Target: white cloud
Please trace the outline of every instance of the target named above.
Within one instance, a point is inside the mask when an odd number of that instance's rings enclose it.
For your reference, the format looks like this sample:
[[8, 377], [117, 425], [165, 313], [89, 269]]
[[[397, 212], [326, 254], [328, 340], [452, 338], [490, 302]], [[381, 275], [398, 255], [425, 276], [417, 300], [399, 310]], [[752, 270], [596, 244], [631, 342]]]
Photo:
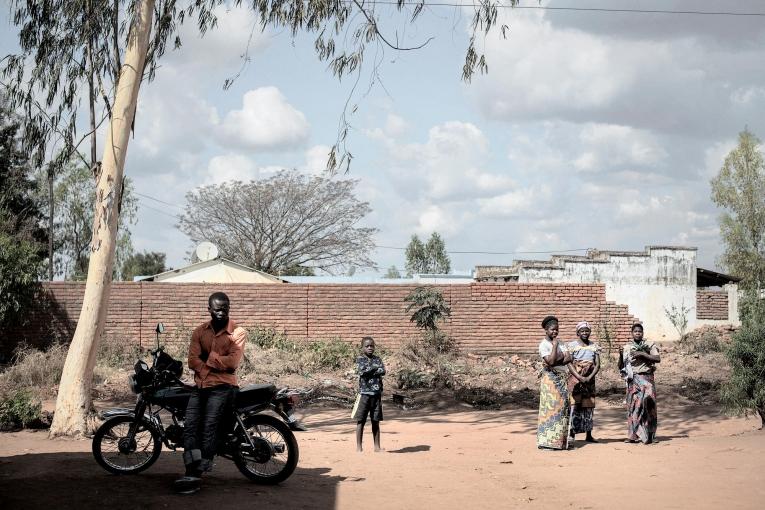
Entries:
[[210, 159], [204, 184], [218, 184], [229, 181], [240, 181], [245, 182], [258, 179], [259, 172], [255, 162], [246, 156], [240, 154], [231, 153], [217, 156]]
[[324, 173], [327, 167], [328, 157], [331, 147], [324, 145], [316, 145], [307, 150], [305, 155], [306, 161], [303, 170], [307, 173], [316, 175]]
[[491, 217], [519, 219], [524, 218], [546, 216], [550, 213], [548, 208], [552, 203], [552, 191], [550, 187], [545, 185], [536, 187], [523, 188], [488, 198], [478, 199], [480, 214]]
[[290, 104], [282, 93], [275, 87], [263, 87], [244, 93], [242, 109], [229, 112], [222, 123], [219, 141], [223, 146], [230, 145], [250, 150], [261, 151], [296, 148], [307, 142], [310, 132], [310, 127], [305, 115]]
[[406, 133], [409, 127], [409, 126], [405, 119], [393, 113], [389, 113], [386, 119], [385, 127], [384, 131], [386, 135], [392, 138], [396, 138]]
[[212, 10], [217, 19], [218, 26], [201, 35], [192, 16], [179, 30], [182, 46], [178, 49], [168, 49], [160, 74], [165, 72], [167, 66], [181, 68], [187, 73], [199, 72], [198, 79], [221, 81], [232, 76], [241, 69], [245, 58], [250, 58], [262, 52], [269, 44], [270, 34], [261, 30], [257, 14], [250, 7], [229, 7], [221, 5]]

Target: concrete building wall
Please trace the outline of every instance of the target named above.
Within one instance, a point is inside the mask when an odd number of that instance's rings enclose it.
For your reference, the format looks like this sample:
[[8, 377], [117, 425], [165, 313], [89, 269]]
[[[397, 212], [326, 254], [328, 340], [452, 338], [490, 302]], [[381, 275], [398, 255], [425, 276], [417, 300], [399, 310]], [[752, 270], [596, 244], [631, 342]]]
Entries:
[[592, 252], [586, 257], [554, 257], [548, 264], [518, 265], [518, 282], [605, 283], [607, 300], [628, 306], [630, 314], [640, 317], [643, 322], [647, 336], [655, 340], [670, 340], [678, 338], [678, 333], [665, 312], [673, 306], [680, 313], [684, 313], [688, 320], [688, 331], [696, 327], [696, 248], [670, 247], [647, 247], [645, 252]]

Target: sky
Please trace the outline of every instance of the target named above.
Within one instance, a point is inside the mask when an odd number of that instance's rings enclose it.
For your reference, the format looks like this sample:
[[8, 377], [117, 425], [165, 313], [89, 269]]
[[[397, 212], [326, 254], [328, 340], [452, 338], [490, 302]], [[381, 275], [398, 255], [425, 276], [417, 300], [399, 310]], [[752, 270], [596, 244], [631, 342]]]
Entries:
[[[722, 250], [717, 221], [719, 211], [710, 199], [710, 183], [744, 127], [765, 138], [765, 16], [736, 16], [500, 8], [498, 23], [509, 27], [504, 39], [496, 32], [478, 39], [486, 54], [489, 72], [465, 84], [461, 77], [473, 6], [428, 6], [412, 24], [386, 7], [379, 9], [379, 26], [387, 38], [414, 47], [432, 38], [421, 50], [397, 52], [369, 46], [360, 73], [338, 80], [316, 56], [311, 34], [292, 38], [288, 31], [259, 30], [255, 15], [245, 9], [219, 8], [217, 29], [200, 38], [191, 26], [182, 28], [182, 49], [168, 52], [154, 81], [141, 86], [136, 123], [125, 169], [139, 197], [138, 223], [131, 228], [135, 250], [166, 252], [169, 267], [186, 266], [193, 244], [176, 226], [188, 192], [201, 185], [264, 178], [285, 167], [312, 174], [322, 173], [346, 103], [350, 105], [348, 147], [354, 157], [349, 172], [334, 177], [358, 179], [356, 194], [373, 208], [363, 224], [377, 228], [375, 260], [381, 273], [391, 266], [404, 267], [404, 248], [413, 233], [423, 237], [439, 231], [451, 252], [499, 252], [503, 253], [451, 253], [453, 270], [469, 271], [476, 265], [510, 264], [513, 259], [547, 258], [549, 253], [581, 253], [583, 249], [641, 250], [648, 245], [698, 246], [698, 265], [713, 269]], [[673, 0], [521, 0], [523, 6], [765, 13], [761, 0]], [[16, 51], [15, 29], [3, 9], [0, 55]], [[223, 91], [223, 81], [241, 71], [233, 86]]]

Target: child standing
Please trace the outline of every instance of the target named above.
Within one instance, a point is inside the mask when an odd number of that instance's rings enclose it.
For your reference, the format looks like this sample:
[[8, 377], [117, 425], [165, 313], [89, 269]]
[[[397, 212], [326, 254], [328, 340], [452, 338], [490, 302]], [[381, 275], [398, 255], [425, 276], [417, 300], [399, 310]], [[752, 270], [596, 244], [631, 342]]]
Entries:
[[359, 394], [353, 417], [357, 422], [356, 433], [357, 451], [362, 452], [363, 431], [368, 414], [371, 421], [375, 452], [382, 451], [380, 444], [380, 430], [379, 423], [383, 418], [381, 399], [383, 387], [382, 377], [385, 373], [385, 367], [380, 357], [374, 355], [375, 343], [373, 338], [367, 336], [362, 338], [362, 353], [357, 359], [357, 371], [359, 375]]

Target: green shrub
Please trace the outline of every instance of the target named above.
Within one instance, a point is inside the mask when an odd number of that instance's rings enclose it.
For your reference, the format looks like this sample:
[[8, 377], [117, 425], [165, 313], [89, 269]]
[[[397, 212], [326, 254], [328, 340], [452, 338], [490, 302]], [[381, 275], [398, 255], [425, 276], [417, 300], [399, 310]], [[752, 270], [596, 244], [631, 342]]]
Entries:
[[395, 375], [398, 388], [402, 390], [411, 389], [430, 388], [434, 386], [434, 379], [433, 375], [416, 368], [401, 368]]
[[280, 332], [272, 327], [265, 327], [257, 326], [248, 332], [248, 341], [263, 349], [276, 349], [293, 352], [297, 352], [304, 349], [302, 346], [289, 339], [285, 332]]
[[736, 414], [747, 414], [754, 410], [759, 414], [765, 428], [765, 324], [760, 321], [750, 321], [742, 326], [733, 336], [732, 342], [725, 353], [731, 366], [732, 372], [729, 380], [724, 383], [722, 390], [722, 401], [727, 410]]
[[307, 344], [310, 355], [310, 365], [316, 369], [335, 370], [348, 367], [352, 364], [357, 353], [356, 349], [350, 344], [338, 338], [317, 341]]
[[26, 389], [13, 391], [7, 395], [0, 398], [0, 429], [10, 429], [14, 428], [25, 427], [41, 418], [42, 405], [39, 399], [35, 398], [32, 392]]
[[412, 312], [410, 319], [418, 329], [423, 330], [423, 338], [428, 342], [439, 352], [443, 353], [448, 352], [454, 348], [454, 341], [438, 328], [438, 323], [446, 320], [451, 314], [451, 310], [444, 299], [442, 294], [438, 289], [426, 287], [417, 287], [404, 298], [405, 302], [409, 303], [406, 308], [407, 313]]

